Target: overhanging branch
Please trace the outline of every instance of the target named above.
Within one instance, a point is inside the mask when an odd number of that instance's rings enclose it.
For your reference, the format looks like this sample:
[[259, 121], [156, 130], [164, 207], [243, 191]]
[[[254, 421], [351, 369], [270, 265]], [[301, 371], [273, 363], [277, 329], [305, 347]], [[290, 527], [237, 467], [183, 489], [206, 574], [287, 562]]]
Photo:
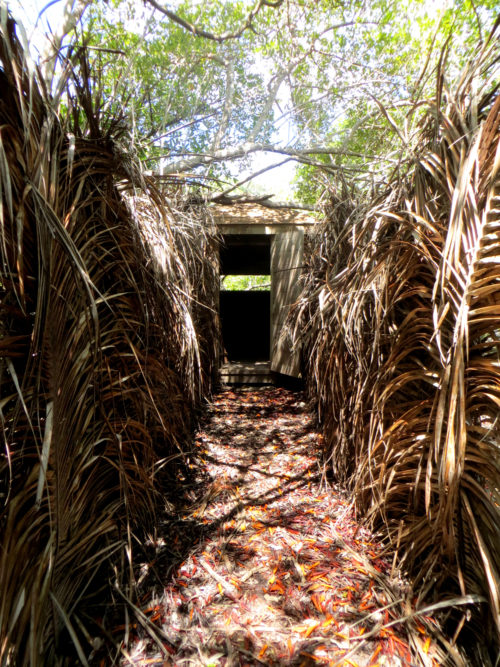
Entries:
[[225, 197], [235, 190], [251, 180], [262, 174], [275, 168], [279, 167], [292, 160], [292, 158], [288, 157], [285, 159], [280, 161], [280, 162], [269, 165], [253, 173], [249, 176], [241, 180], [235, 184], [231, 186], [225, 190], [219, 193], [214, 194], [211, 198], [211, 200], [215, 200], [221, 197]]
[[248, 29], [253, 29], [253, 20], [263, 6], [275, 8], [279, 7], [283, 2], [283, 0], [259, 0], [253, 8], [247, 15], [240, 28], [232, 32], [228, 31], [218, 35], [199, 27], [183, 18], [178, 14], [164, 7], [154, 0], [144, 0], [146, 2], [166, 16], [173, 22], [180, 26], [195, 36], [200, 37], [221, 43], [228, 40], [238, 38]]
[[328, 147], [313, 147], [305, 149], [296, 149], [289, 147], [278, 147], [274, 145], [255, 142], [246, 142], [233, 147], [219, 150], [212, 153], [197, 154], [172, 162], [164, 168], [164, 174], [179, 173], [216, 163], [243, 158], [254, 152], [267, 152], [285, 155], [300, 163], [316, 167], [328, 173], [335, 173], [340, 170], [355, 172], [365, 172], [360, 166], [327, 164], [313, 160], [308, 156], [315, 155], [346, 155]]

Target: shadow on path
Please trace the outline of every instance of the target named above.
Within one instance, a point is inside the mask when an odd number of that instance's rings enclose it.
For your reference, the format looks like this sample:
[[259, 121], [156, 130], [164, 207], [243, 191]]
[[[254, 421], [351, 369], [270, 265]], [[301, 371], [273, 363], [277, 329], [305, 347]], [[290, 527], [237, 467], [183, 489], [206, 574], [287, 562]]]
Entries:
[[[353, 509], [342, 490], [322, 487], [316, 452], [320, 436], [313, 428], [302, 394], [274, 388], [227, 390], [216, 397], [195, 439], [200, 471], [197, 500], [192, 509], [160, 528], [158, 537], [147, 544], [139, 583], [142, 620], [128, 636], [121, 665], [192, 665], [210, 667], [218, 665], [390, 665], [395, 667], [412, 664], [409, 642], [404, 625], [387, 625], [401, 613], [404, 585], [391, 575], [391, 565], [381, 556], [381, 548], [374, 537], [356, 522]], [[417, 638], [432, 665], [432, 644], [424, 634]]]

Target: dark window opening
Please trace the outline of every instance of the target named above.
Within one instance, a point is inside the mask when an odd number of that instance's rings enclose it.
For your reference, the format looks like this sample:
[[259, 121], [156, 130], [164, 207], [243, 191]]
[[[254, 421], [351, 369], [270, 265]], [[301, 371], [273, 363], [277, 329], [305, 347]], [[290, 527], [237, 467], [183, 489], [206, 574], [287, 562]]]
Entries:
[[270, 291], [271, 283], [271, 275], [220, 275], [220, 289], [226, 291]]
[[220, 271], [221, 275], [266, 275], [270, 274], [270, 258], [271, 236], [259, 234], [257, 235], [224, 235], [223, 242], [220, 252]]

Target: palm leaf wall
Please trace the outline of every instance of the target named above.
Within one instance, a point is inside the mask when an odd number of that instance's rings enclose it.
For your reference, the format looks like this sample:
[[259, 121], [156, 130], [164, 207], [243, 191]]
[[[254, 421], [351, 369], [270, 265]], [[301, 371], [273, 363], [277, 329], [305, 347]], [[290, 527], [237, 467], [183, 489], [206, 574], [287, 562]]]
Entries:
[[15, 37], [15, 24], [2, 14], [0, 42], [0, 271], [0, 408], [2, 444], [0, 466], [0, 664], [59, 664], [76, 649], [83, 664], [91, 649], [85, 640], [85, 608], [112, 582], [128, 594], [132, 587], [133, 573], [134, 536], [151, 526], [158, 502], [165, 503], [157, 477], [175, 494], [192, 425], [192, 412], [208, 388], [213, 363], [211, 347], [200, 345], [196, 329], [202, 315], [214, 326], [210, 287], [216, 268], [209, 251], [213, 243], [209, 232], [185, 218], [180, 223], [160, 192], [142, 175], [138, 160], [126, 150], [127, 137], [124, 123], [104, 117], [97, 93], [92, 90], [84, 56], [75, 55], [66, 65], [73, 72], [66, 99], [69, 110], [61, 116]]
[[399, 171], [381, 195], [365, 205], [357, 204], [347, 190], [331, 194], [324, 227], [314, 239], [303, 295], [295, 314], [300, 327], [306, 327], [309, 384], [324, 428], [324, 459], [331, 472], [354, 490], [359, 513], [382, 530], [397, 561], [413, 575], [418, 600], [435, 601], [469, 594], [476, 603], [450, 615], [448, 629], [452, 637], [480, 637], [473, 660], [483, 665], [496, 658], [500, 634], [500, 152], [499, 41], [495, 32], [452, 89], [445, 86], [444, 67], [438, 71], [436, 97], [430, 101], [416, 144], [407, 148], [404, 177]]

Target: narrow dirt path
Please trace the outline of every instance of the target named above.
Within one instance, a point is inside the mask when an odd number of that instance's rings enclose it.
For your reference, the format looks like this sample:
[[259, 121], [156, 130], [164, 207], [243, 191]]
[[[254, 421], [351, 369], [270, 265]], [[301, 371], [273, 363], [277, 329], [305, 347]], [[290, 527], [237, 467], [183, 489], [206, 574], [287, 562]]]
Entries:
[[408, 665], [412, 664], [408, 641], [413, 642], [432, 666], [432, 643], [423, 630], [408, 637], [402, 624], [385, 627], [401, 613], [402, 584], [391, 575], [391, 563], [382, 557], [380, 547], [371, 534], [356, 523], [351, 505], [341, 491], [322, 485], [315, 452], [320, 436], [314, 431], [301, 394], [274, 388], [229, 390], [217, 395], [196, 440], [200, 460], [206, 465], [203, 502], [196, 511], [179, 517], [172, 555], [182, 555], [183, 562], [161, 572], [161, 557], [150, 565], [157, 579], [163, 579], [163, 589], [142, 597], [144, 615], [159, 628], [156, 643], [142, 627], [131, 644], [124, 664], [201, 665], [208, 667], [223, 665]]

